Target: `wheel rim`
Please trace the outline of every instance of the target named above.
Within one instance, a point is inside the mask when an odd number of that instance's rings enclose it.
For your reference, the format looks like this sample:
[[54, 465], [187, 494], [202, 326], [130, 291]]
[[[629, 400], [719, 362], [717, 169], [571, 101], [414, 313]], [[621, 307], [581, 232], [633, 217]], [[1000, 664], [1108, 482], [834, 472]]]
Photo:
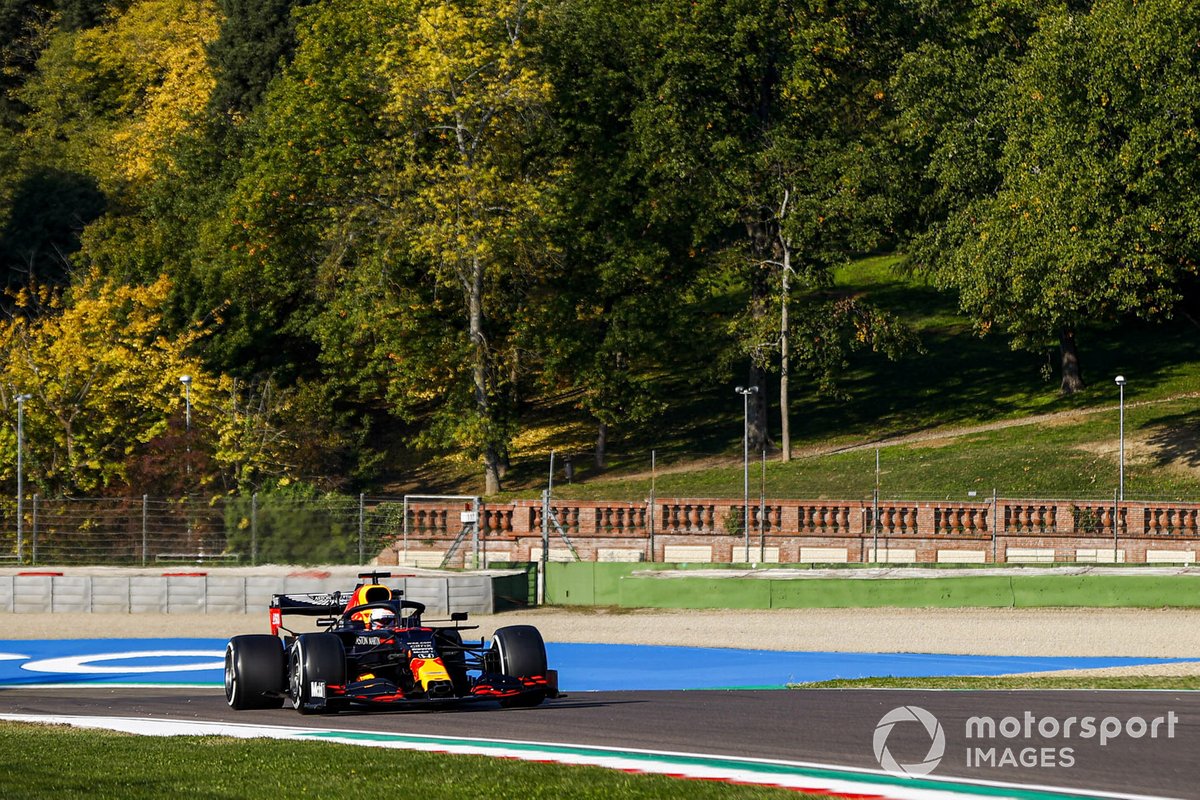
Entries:
[[237, 687], [237, 679], [232, 650], [232, 648], [226, 650], [225, 660], [224, 681], [225, 691], [227, 702], [231, 705], [235, 702], [235, 698]]
[[509, 675], [507, 660], [501, 639], [498, 638], [494, 640], [494, 646], [496, 650], [496, 661], [497, 671], [501, 674]]
[[303, 683], [301, 679], [301, 661], [300, 657], [299, 646], [297, 645], [292, 649], [289, 661], [289, 681], [293, 703], [294, 707], [299, 708], [303, 703], [301, 692]]

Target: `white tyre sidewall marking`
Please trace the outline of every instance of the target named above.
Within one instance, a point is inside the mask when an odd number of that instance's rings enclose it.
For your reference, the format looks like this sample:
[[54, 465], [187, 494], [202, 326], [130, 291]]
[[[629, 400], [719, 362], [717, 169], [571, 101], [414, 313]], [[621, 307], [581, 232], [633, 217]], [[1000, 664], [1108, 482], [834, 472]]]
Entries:
[[[155, 650], [67, 656], [33, 661], [21, 665], [21, 669], [35, 672], [69, 674], [112, 674], [176, 672], [212, 670], [224, 670], [224, 652], [209, 650]], [[177, 658], [183, 657], [198, 658], [216, 658], [216, 661], [185, 664], [145, 665], [98, 665], [92, 662], [138, 659]]]

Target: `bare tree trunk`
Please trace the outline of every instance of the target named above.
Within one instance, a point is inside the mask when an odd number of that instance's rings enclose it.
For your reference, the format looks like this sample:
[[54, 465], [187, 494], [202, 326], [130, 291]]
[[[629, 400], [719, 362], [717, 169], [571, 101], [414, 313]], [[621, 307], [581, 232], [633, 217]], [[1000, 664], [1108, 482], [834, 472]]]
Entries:
[[1061, 390], [1062, 395], [1071, 395], [1084, 389], [1086, 385], [1083, 380], [1075, 334], [1073, 330], [1065, 328], [1060, 331], [1061, 369], [1062, 373]]
[[[752, 250], [758, 260], [751, 268], [748, 283], [750, 292], [749, 305], [750, 316], [757, 322], [768, 316], [772, 301], [771, 295], [772, 273], [771, 261], [778, 243], [778, 229], [772, 219], [749, 222], [747, 226]], [[752, 343], [751, 360], [748, 386], [756, 388], [756, 393], [749, 398], [748, 413], [749, 448], [753, 452], [759, 452], [769, 444], [768, 431], [765, 370], [759, 365], [767, 359], [761, 351], [762, 343]], [[760, 326], [756, 323], [753, 330], [759, 330]]]
[[501, 491], [501, 473], [499, 452], [492, 441], [492, 410], [488, 394], [487, 377], [487, 343], [484, 335], [482, 303], [483, 293], [483, 266], [477, 256], [472, 259], [471, 270], [471, 283], [469, 293], [469, 331], [472, 344], [472, 374], [477, 412], [485, 425], [484, 463], [485, 481], [484, 495], [493, 495]]
[[602, 471], [606, 466], [606, 454], [608, 427], [607, 423], [602, 421], [598, 423], [595, 451], [595, 466]]
[[790, 268], [790, 247], [786, 241], [782, 241], [783, 259], [781, 286], [780, 357], [780, 381], [781, 447], [780, 461], [787, 462], [791, 460], [789, 380], [790, 373], [789, 352], [789, 300]]

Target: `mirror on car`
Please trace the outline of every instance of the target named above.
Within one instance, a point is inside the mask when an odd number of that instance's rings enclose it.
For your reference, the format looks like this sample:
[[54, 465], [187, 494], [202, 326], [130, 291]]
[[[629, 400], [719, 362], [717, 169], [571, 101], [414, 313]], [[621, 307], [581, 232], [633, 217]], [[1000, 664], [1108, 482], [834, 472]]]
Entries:
[[451, 620], [456, 622], [468, 620], [468, 612], [453, 612], [451, 615]]

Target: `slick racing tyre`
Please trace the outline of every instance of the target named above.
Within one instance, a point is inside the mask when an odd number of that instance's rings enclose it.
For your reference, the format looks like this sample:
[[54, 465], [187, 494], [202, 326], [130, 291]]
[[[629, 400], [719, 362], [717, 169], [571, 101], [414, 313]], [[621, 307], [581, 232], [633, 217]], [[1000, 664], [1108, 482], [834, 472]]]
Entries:
[[282, 706], [285, 688], [285, 657], [282, 644], [277, 637], [264, 634], [235, 636], [228, 643], [225, 655], [224, 679], [225, 693], [228, 705], [235, 710], [278, 708]]
[[[535, 627], [526, 625], [505, 626], [495, 631], [492, 644], [487, 654], [493, 669], [502, 674], [517, 678], [547, 675], [547, 660], [544, 642], [540, 633]], [[518, 697], [502, 700], [501, 705], [507, 707], [531, 707], [540, 704], [545, 698], [545, 691], [531, 691]]]
[[315, 633], [298, 635], [290, 650], [288, 663], [289, 693], [294, 707], [302, 714], [314, 713], [325, 710], [323, 693], [329, 685], [345, 686], [346, 655], [342, 642], [336, 635]]

